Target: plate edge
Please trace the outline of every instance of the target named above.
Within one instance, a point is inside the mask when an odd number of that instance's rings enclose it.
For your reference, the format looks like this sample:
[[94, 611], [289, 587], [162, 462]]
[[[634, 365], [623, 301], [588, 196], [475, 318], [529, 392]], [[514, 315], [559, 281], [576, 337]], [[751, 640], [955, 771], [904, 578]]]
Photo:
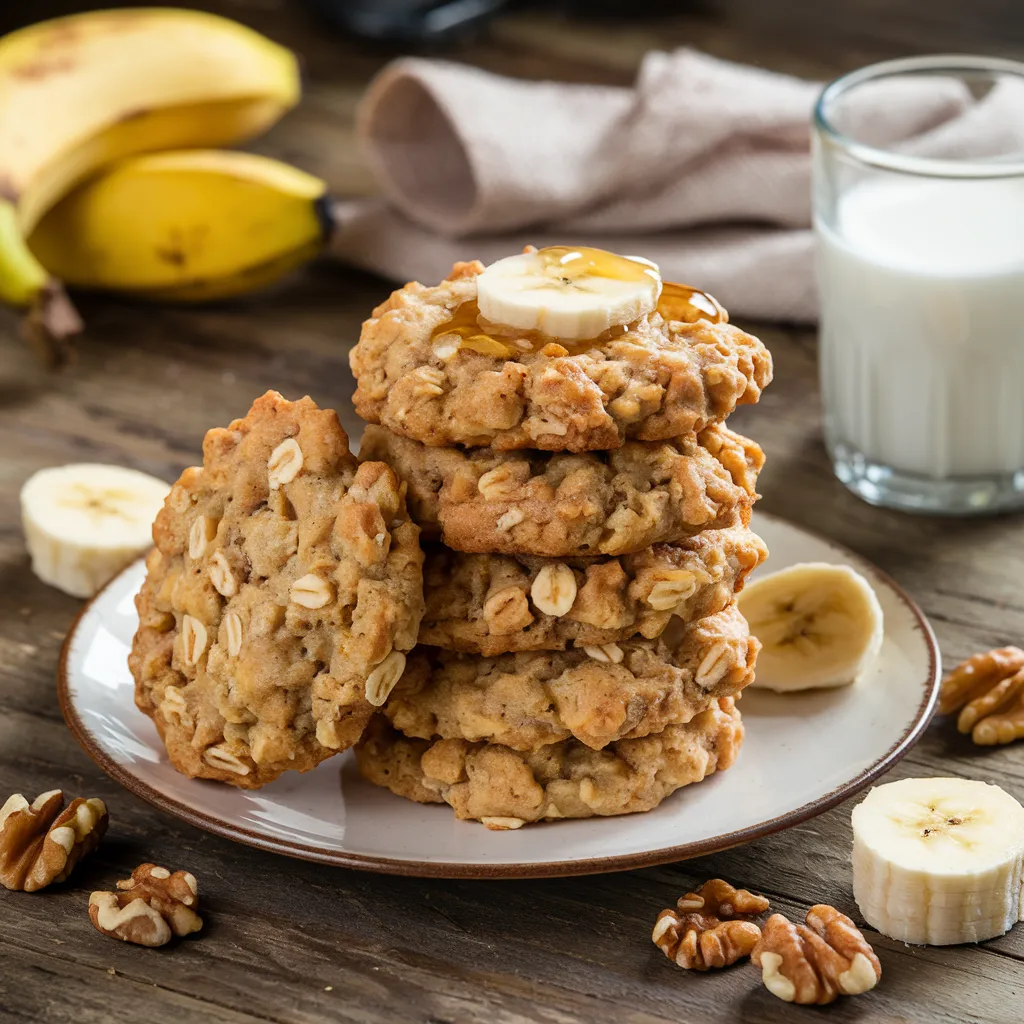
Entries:
[[464, 865], [325, 852], [300, 843], [269, 839], [240, 826], [231, 826], [160, 793], [124, 769], [100, 748], [74, 710], [69, 695], [67, 663], [76, 633], [86, 613], [108, 588], [146, 557], [132, 562], [83, 605], [74, 619], [63, 642], [57, 668], [58, 701], [66, 724], [80, 746], [105, 774], [140, 799], [203, 830], [258, 849], [316, 863], [409, 877], [491, 880], [537, 879], [611, 873], [664, 865], [731, 849], [812, 819], [858, 793], [900, 761], [918, 741], [933, 716], [938, 697], [941, 658], [935, 633], [922, 610], [899, 583], [868, 559], [819, 532], [765, 511], [758, 515], [797, 529], [829, 545], [880, 578], [894, 591], [916, 620], [928, 649], [929, 665], [924, 696], [906, 731], [887, 752], [853, 779], [823, 796], [788, 813], [724, 835], [654, 851], [574, 861], [541, 862], [536, 864]]

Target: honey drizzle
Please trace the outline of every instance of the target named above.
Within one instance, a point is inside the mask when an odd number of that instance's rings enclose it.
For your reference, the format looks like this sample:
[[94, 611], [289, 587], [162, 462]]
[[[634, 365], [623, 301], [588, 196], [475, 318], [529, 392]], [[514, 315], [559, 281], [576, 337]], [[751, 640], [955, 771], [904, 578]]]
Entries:
[[477, 300], [473, 299], [465, 302], [456, 308], [450, 320], [438, 326], [431, 335], [432, 344], [449, 335], [456, 335], [460, 340], [459, 347], [504, 358], [536, 352], [551, 344], [561, 347], [568, 355], [577, 355], [604, 344], [627, 332], [627, 326], [614, 327], [597, 337], [589, 339], [571, 339], [557, 338], [535, 331], [524, 331], [489, 323], [480, 316]]
[[672, 282], [665, 282], [657, 306], [658, 311], [666, 321], [681, 321], [689, 323], [705, 320], [714, 323], [728, 323], [728, 316], [724, 308], [709, 294], [693, 287]]
[[584, 276], [595, 276], [618, 281], [639, 282], [647, 278], [660, 279], [657, 270], [653, 263], [635, 258], [621, 256], [602, 249], [587, 247], [550, 246], [537, 250], [536, 255], [548, 268], [555, 268], [569, 280]]
[[[610, 342], [628, 331], [628, 325], [615, 327], [592, 339], [561, 339], [533, 331], [522, 331], [490, 323], [481, 317], [477, 301], [473, 299], [460, 304], [453, 312], [451, 319], [438, 326], [431, 334], [431, 343], [452, 334], [460, 339], [458, 347], [501, 358], [536, 352], [550, 344], [560, 346], [568, 355], [577, 355]], [[726, 312], [710, 294], [686, 285], [665, 282], [656, 308], [664, 319], [693, 323], [701, 319], [716, 323], [729, 322]]]

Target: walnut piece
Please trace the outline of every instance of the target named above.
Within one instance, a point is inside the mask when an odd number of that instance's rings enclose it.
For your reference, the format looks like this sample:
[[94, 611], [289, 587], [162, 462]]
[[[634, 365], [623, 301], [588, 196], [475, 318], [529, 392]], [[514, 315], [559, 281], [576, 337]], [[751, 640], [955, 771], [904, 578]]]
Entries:
[[488, 501], [499, 501], [509, 499], [522, 486], [522, 482], [507, 463], [503, 463], [482, 474], [477, 483], [477, 488], [480, 494]]
[[769, 901], [746, 890], [738, 890], [722, 879], [713, 879], [706, 882], [695, 892], [689, 892], [678, 900], [676, 909], [666, 909], [659, 914], [651, 939], [669, 958], [683, 968], [704, 971], [729, 965], [750, 954], [761, 936], [761, 930], [749, 918], [768, 909]]
[[774, 914], [767, 921], [760, 939], [752, 952], [752, 960], [762, 968], [762, 978], [767, 989], [782, 1000], [799, 1004], [828, 1004], [840, 994], [857, 995], [874, 988], [881, 976], [881, 966], [872, 948], [852, 920], [828, 905], [815, 905], [806, 914], [806, 925], [796, 925], [780, 914]]
[[524, 520], [525, 514], [519, 508], [512, 508], [500, 516], [496, 522], [496, 527], [499, 532], [506, 532], [518, 525]]
[[39, 795], [31, 804], [20, 794], [12, 795], [0, 809], [0, 882], [6, 889], [34, 892], [54, 883], [66, 880], [80, 860], [97, 847], [108, 826], [109, 820], [103, 800], [75, 798], [65, 810], [63, 791], [56, 790]]
[[165, 945], [173, 937], [182, 937], [200, 930], [203, 923], [197, 912], [198, 906], [197, 884], [194, 876], [184, 871], [172, 872], [149, 862], [136, 867], [130, 879], [117, 882], [118, 892], [92, 892], [89, 903], [89, 917], [95, 928], [107, 936], [140, 945], [153, 947]]
[[948, 714], [959, 710], [957, 728], [961, 733], [970, 734], [973, 741], [980, 745], [1006, 744], [1024, 736], [1024, 651], [1015, 647], [1005, 647], [974, 655], [953, 669], [943, 680], [939, 703], [939, 713]]

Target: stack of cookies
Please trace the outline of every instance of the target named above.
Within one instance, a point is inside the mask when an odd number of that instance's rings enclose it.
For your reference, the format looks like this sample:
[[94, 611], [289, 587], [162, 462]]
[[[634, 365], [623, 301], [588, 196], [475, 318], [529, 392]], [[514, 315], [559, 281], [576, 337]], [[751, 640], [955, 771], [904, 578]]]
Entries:
[[389, 465], [408, 488], [409, 515], [423, 529], [425, 615], [404, 672], [356, 748], [365, 777], [411, 800], [451, 804], [457, 815], [502, 830], [535, 821], [650, 810], [674, 791], [731, 765], [743, 736], [735, 699], [752, 678], [758, 645], [735, 606], [735, 595], [768, 552], [748, 526], [763, 456], [757, 445], [723, 426], [736, 405], [756, 402], [771, 377], [771, 357], [760, 341], [728, 324], [726, 312], [704, 292], [662, 283], [653, 264], [596, 250], [559, 248], [527, 251], [489, 266], [459, 263], [439, 286], [406, 285], [375, 310], [351, 356], [357, 413], [368, 421], [361, 456]]

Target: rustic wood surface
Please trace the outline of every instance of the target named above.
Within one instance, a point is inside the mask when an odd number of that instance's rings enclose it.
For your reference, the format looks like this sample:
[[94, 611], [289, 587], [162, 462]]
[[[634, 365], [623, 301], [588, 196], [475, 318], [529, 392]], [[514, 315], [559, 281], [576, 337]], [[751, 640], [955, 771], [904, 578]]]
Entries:
[[[60, 644], [80, 605], [32, 577], [21, 537], [17, 494], [22, 481], [38, 467], [85, 459], [123, 463], [170, 479], [196, 459], [204, 429], [240, 414], [267, 387], [344, 408], [353, 387], [345, 357], [363, 316], [389, 290], [385, 281], [320, 265], [277, 294], [255, 302], [213, 309], [153, 309], [93, 298], [81, 303], [90, 327], [76, 366], [59, 377], [42, 374], [18, 340], [13, 316], [0, 315], [0, 797], [57, 788], [106, 799], [115, 824], [98, 853], [65, 885], [36, 896], [0, 891], [0, 1020], [37, 1021], [395, 1022], [790, 1021], [822, 1011], [793, 1009], [766, 993], [751, 965], [706, 975], [683, 972], [667, 961], [648, 939], [656, 913], [697, 881], [716, 874], [769, 895], [775, 908], [795, 917], [822, 900], [858, 917], [850, 892], [849, 804], [776, 836], [715, 856], [664, 868], [582, 879], [499, 883], [419, 881], [326, 868], [260, 853], [194, 829], [148, 806], [109, 781], [78, 748], [61, 720], [53, 683]], [[488, 35], [449, 54], [508, 74], [625, 83], [645, 49], [691, 43], [716, 54], [824, 77], [868, 60], [909, 51], [971, 50], [1024, 54], [1024, 20], [1012, 0], [923, 4], [911, 0], [776, 4], [733, 0], [654, 22], [578, 22], [548, 14], [512, 13], [499, 20]], [[776, 380], [759, 407], [737, 414], [735, 424], [759, 439], [769, 455], [761, 507], [836, 538], [884, 567], [919, 600], [936, 628], [947, 665], [978, 649], [1021, 640], [1024, 584], [1020, 521], [1013, 517], [967, 522], [926, 520], [870, 509], [834, 481], [821, 445], [814, 332], [765, 326], [760, 332], [776, 356]], [[253, 24], [301, 52], [309, 82], [305, 103], [258, 147], [323, 174], [342, 195], [372, 188], [350, 142], [352, 113], [360, 89], [388, 55], [337, 39], [290, 0], [226, 0], [210, 6]], [[831, 1020], [1020, 1021], [1024, 978], [1024, 929], [978, 947], [912, 948], [869, 933], [884, 966], [883, 982], [871, 995], [841, 1001], [827, 1011]], [[208, 914], [202, 937], [159, 952], [122, 945], [99, 936], [86, 919], [87, 894], [149, 859], [190, 869], [199, 877]], [[995, 781], [1024, 798], [1024, 746], [978, 753], [941, 720], [891, 776], [949, 773]], [[0, 28], [82, 4], [3, 4]]]

